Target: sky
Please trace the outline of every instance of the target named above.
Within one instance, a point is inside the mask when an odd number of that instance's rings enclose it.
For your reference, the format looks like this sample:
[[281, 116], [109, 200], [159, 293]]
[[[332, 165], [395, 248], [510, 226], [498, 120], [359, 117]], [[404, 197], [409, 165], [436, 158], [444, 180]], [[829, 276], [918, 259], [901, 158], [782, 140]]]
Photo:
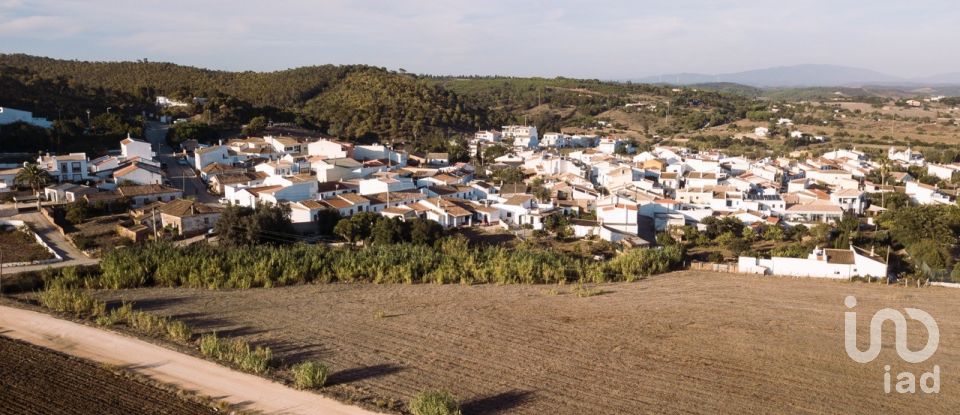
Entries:
[[0, 0], [0, 53], [22, 53], [68, 59], [165, 61], [216, 69], [265, 71], [320, 64], [367, 64], [419, 73], [459, 75], [465, 74], [626, 79], [673, 72], [722, 73], [793, 64], [829, 64], [861, 67], [903, 77], [914, 77], [960, 71], [960, 54], [955, 53], [960, 34], [960, 8], [952, 1], [901, 0], [721, 1], [696, 0], [648, 1], [399, 0], [385, 1], [355, 0], [231, 0], [155, 1], [131, 0]]

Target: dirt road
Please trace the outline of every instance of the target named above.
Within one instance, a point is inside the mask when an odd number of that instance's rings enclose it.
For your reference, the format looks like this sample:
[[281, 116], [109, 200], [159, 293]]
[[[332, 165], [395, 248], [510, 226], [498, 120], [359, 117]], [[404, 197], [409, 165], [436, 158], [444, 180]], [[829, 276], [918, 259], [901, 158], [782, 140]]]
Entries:
[[4, 274], [10, 275], [22, 272], [42, 270], [48, 268], [58, 268], [70, 266], [92, 265], [98, 263], [100, 259], [90, 258], [74, 246], [50, 224], [50, 222], [39, 213], [35, 212], [13, 215], [9, 219], [22, 220], [31, 224], [35, 232], [45, 241], [52, 246], [55, 251], [65, 259], [63, 261], [41, 265], [31, 265], [15, 267], [11, 267], [4, 269]]
[[249, 410], [271, 413], [295, 414], [358, 415], [374, 413], [363, 409], [346, 405], [314, 393], [295, 390], [274, 382], [255, 376], [241, 373], [205, 360], [186, 355], [133, 338], [59, 319], [41, 313], [10, 307], [0, 306], [0, 332], [5, 336], [75, 356], [111, 365], [122, 366], [160, 382], [177, 385], [185, 389], [222, 400]]

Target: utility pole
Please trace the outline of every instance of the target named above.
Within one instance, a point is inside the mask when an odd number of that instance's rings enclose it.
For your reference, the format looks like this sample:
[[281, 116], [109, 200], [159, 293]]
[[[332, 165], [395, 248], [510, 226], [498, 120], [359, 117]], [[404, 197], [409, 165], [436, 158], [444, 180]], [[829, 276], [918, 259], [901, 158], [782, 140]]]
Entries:
[[152, 208], [152, 223], [153, 233], [155, 240], [157, 237], [156, 214], [156, 213], [156, 207]]
[[0, 296], [2, 296], [3, 292], [2, 282], [3, 280], [3, 265], [2, 267], [3, 261], [3, 251], [4, 250], [0, 249]]

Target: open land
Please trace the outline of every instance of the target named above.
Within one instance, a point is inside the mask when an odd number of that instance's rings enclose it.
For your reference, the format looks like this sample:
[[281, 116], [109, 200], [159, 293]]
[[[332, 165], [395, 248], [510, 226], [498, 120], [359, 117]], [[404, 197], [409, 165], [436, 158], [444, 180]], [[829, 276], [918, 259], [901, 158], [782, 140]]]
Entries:
[[[639, 282], [597, 286], [602, 294], [584, 298], [571, 294], [570, 287], [525, 285], [498, 286], [337, 284], [226, 291], [175, 289], [138, 289], [98, 293], [105, 300], [133, 300], [138, 308], [182, 319], [200, 331], [213, 331], [273, 347], [276, 356], [290, 363], [313, 358], [329, 363], [333, 370], [325, 393], [347, 399], [403, 401], [423, 389], [446, 388], [463, 400], [465, 413], [579, 414], [594, 413], [841, 413], [950, 413], [960, 406], [960, 371], [960, 322], [955, 317], [960, 309], [954, 290], [937, 288], [923, 290], [883, 285], [807, 279], [764, 277], [686, 271], [667, 274]], [[917, 307], [930, 313], [940, 325], [940, 348], [929, 361], [907, 365], [894, 351], [892, 324], [884, 333], [884, 351], [870, 364], [855, 363], [844, 352], [844, 298], [856, 295], [861, 349], [866, 349], [866, 327], [872, 314], [882, 308]], [[884, 364], [892, 365], [894, 374], [908, 369], [918, 376], [938, 364], [941, 369], [941, 394], [925, 396], [883, 393]], [[918, 351], [927, 340], [922, 325], [912, 321], [908, 328], [910, 348]]]
[[46, 349], [0, 336], [0, 413], [5, 414], [155, 414], [216, 414], [212, 407], [179, 396], [174, 392], [144, 383], [135, 378], [81, 359], [75, 358]]

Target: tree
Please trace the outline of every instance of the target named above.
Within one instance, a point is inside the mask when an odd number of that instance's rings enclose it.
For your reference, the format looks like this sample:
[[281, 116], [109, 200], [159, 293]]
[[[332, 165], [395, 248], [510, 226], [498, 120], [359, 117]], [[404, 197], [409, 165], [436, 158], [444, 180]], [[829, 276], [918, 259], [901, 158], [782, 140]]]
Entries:
[[66, 211], [64, 218], [69, 222], [76, 225], [83, 222], [90, 214], [90, 210], [87, 202], [81, 199], [68, 205]]
[[214, 231], [218, 236], [221, 243], [232, 245], [240, 245], [246, 243], [246, 232], [242, 219], [252, 213], [251, 208], [231, 204], [224, 209], [214, 226]]
[[499, 181], [503, 183], [518, 183], [522, 182], [524, 177], [522, 172], [519, 168], [515, 167], [508, 167], [499, 170], [494, 173], [494, 178]]
[[287, 204], [275, 205], [259, 204], [255, 209], [234, 205], [228, 206], [222, 213], [220, 218], [216, 223], [214, 229], [219, 236], [221, 242], [229, 245], [274, 244], [281, 244], [294, 242], [298, 239], [289, 218], [290, 210]]
[[404, 238], [404, 223], [397, 218], [380, 217], [374, 224], [371, 229], [370, 237], [373, 244], [388, 245], [403, 242]]
[[32, 190], [37, 197], [37, 205], [38, 211], [41, 207], [41, 204], [39, 191], [53, 181], [53, 180], [47, 171], [35, 163], [31, 163], [24, 166], [15, 176], [15, 181], [19, 183], [25, 183], [30, 186]]
[[250, 136], [258, 135], [263, 132], [267, 128], [268, 122], [265, 116], [256, 116], [251, 119], [243, 128], [243, 134]]
[[317, 232], [321, 235], [333, 235], [335, 226], [340, 222], [342, 218], [340, 215], [338, 210], [327, 208], [319, 211], [317, 215]]
[[360, 212], [347, 219], [339, 221], [334, 228], [334, 233], [343, 238], [349, 242], [354, 243], [367, 240], [371, 237], [372, 229], [381, 216], [375, 213], [369, 212]]
[[443, 236], [443, 229], [441, 225], [435, 221], [419, 218], [414, 218], [408, 222], [409, 224], [409, 239], [411, 243], [415, 244], [432, 246], [438, 240]]

